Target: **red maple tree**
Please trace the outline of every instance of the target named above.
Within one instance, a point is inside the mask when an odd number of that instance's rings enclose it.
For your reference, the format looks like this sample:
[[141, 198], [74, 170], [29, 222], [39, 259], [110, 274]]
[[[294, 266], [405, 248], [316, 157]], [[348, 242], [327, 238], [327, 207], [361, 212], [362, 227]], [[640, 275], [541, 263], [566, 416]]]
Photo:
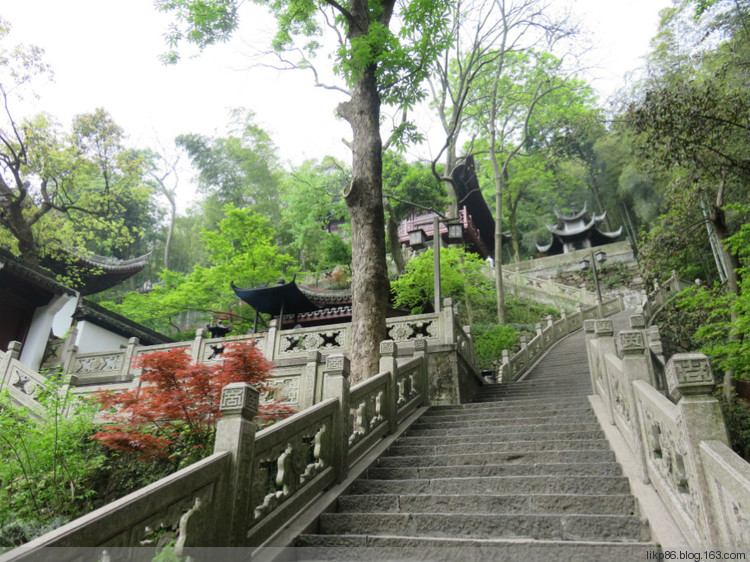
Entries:
[[[141, 461], [167, 457], [178, 465], [186, 465], [210, 453], [217, 421], [221, 416], [219, 405], [222, 388], [231, 382], [247, 382], [262, 392], [273, 389], [269, 386], [272, 365], [253, 344], [234, 343], [227, 345], [218, 364], [193, 363], [185, 347], [153, 352], [141, 358], [138, 366], [142, 368], [141, 383], [138, 388], [121, 392], [105, 391], [95, 394], [94, 399], [105, 411], [111, 421], [92, 437], [112, 450], [136, 455]], [[257, 422], [262, 425], [289, 415], [295, 411], [283, 404], [264, 403], [259, 406]]]

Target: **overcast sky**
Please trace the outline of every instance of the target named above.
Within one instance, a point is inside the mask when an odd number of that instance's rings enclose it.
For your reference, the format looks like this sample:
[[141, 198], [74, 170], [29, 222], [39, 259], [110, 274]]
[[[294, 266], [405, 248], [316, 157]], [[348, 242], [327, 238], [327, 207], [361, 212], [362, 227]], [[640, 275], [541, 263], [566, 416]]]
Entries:
[[[132, 146], [169, 146], [176, 135], [184, 133], [223, 134], [230, 107], [249, 107], [257, 114], [257, 122], [271, 134], [283, 161], [296, 163], [330, 153], [348, 161], [349, 155], [340, 140], [349, 136], [348, 126], [334, 117], [335, 107], [342, 95], [312, 86], [312, 77], [302, 72], [284, 72], [256, 67], [249, 70], [246, 56], [254, 42], [262, 48], [268, 45], [273, 25], [257, 11], [245, 15], [241, 32], [233, 42], [211, 48], [196, 58], [187, 58], [173, 66], [162, 66], [157, 56], [165, 50], [163, 35], [171, 18], [156, 12], [151, 0], [5, 0], [0, 7], [0, 15], [12, 24], [10, 43], [24, 42], [38, 45], [46, 50], [45, 58], [55, 72], [54, 83], [36, 86], [41, 98], [22, 111], [46, 110], [68, 126], [73, 116], [103, 106], [126, 132]], [[605, 98], [622, 85], [623, 75], [639, 67], [658, 26], [658, 12], [672, 2], [665, 0], [557, 0], [569, 4], [594, 36], [593, 69], [587, 79]], [[429, 158], [429, 148], [422, 148], [411, 155]]]

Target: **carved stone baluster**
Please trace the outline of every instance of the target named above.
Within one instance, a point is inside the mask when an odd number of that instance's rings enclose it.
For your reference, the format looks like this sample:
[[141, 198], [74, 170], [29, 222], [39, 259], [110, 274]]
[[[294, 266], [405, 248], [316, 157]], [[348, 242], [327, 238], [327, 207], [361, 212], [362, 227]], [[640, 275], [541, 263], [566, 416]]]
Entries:
[[720, 534], [717, 523], [710, 515], [710, 498], [707, 478], [704, 470], [700, 447], [702, 441], [716, 440], [728, 445], [728, 439], [722, 412], [718, 401], [712, 395], [715, 386], [714, 377], [709, 360], [705, 355], [693, 353], [687, 354], [675, 354], [669, 361], [665, 370], [665, 375], [669, 396], [676, 401], [683, 421], [684, 438], [689, 451], [687, 462], [693, 463], [690, 471], [696, 473], [698, 496], [700, 500], [700, 511], [699, 518], [704, 536], [705, 544], [719, 544]]
[[335, 397], [338, 398], [340, 407], [339, 412], [339, 417], [333, 430], [333, 443], [334, 457], [332, 463], [339, 483], [344, 480], [348, 471], [348, 459], [349, 435], [351, 431], [350, 402], [350, 363], [348, 358], [342, 354], [336, 354], [327, 356], [324, 377], [324, 399]]
[[227, 533], [218, 544], [233, 546], [243, 546], [245, 539], [245, 525], [250, 519], [250, 495], [256, 426], [253, 420], [258, 411], [259, 395], [258, 391], [247, 383], [231, 383], [222, 390], [220, 409], [222, 417], [217, 423], [214, 452], [230, 451], [232, 458], [232, 468], [226, 494], [225, 504], [227, 508], [225, 512], [226, 521], [216, 527]]
[[[397, 360], [398, 354], [398, 345], [392, 340], [387, 340], [380, 343], [380, 355], [379, 368], [380, 372], [390, 372], [386, 391], [384, 409], [384, 414], [388, 422], [389, 433], [395, 433], [398, 423], [397, 407], [398, 401], [398, 364]], [[415, 340], [415, 343], [421, 340]]]

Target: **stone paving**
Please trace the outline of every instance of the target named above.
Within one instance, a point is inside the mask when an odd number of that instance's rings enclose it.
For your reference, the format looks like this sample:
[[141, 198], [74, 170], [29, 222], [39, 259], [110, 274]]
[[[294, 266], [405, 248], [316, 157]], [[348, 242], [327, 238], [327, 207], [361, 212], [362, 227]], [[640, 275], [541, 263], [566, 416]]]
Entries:
[[658, 549], [650, 540], [648, 525], [637, 513], [637, 504], [592, 411], [588, 399], [591, 389], [583, 335], [580, 331], [561, 341], [520, 382], [484, 386], [469, 405], [431, 407], [346, 494], [338, 499], [337, 512], [322, 515], [317, 534], [302, 535], [298, 541], [304, 559], [461, 560], [630, 560], [651, 558]]

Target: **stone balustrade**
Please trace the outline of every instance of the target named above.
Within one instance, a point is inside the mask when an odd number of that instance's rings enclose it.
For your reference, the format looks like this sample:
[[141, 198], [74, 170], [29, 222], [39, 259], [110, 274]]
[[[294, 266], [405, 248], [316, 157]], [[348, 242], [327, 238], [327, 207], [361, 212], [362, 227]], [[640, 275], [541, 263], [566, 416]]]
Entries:
[[632, 315], [630, 321], [631, 329], [615, 332], [611, 321], [604, 319], [586, 321], [586, 336], [592, 387], [604, 406], [606, 422], [616, 427], [637, 463], [641, 479], [656, 491], [682, 533], [694, 548], [721, 548], [735, 550], [750, 544], [750, 466], [727, 446], [728, 439], [719, 403], [713, 396], [714, 378], [708, 358], [701, 354], [675, 354], [661, 369], [655, 331], [646, 329], [643, 315]]
[[[78, 354], [74, 345], [66, 355], [63, 368], [71, 392], [77, 395], [87, 395], [103, 390], [121, 390], [135, 388], [140, 384], [139, 360], [151, 352], [183, 348], [194, 361], [210, 363], [221, 360], [221, 354], [226, 346], [236, 342], [253, 344], [263, 351], [264, 356], [274, 364], [273, 379], [274, 390], [262, 396], [261, 400], [272, 399], [298, 410], [307, 408], [323, 399], [322, 368], [329, 354], [348, 354], [350, 345], [350, 324], [341, 324], [292, 330], [279, 330], [274, 320], [266, 333], [230, 336], [221, 338], [206, 338], [206, 329], [198, 329], [194, 340], [140, 347], [137, 338], [131, 338], [126, 348], [94, 353]], [[427, 352], [436, 356], [432, 361], [436, 364], [443, 355], [454, 355], [455, 359], [447, 374], [455, 386], [444, 397], [443, 403], [467, 399], [479, 384], [474, 347], [467, 329], [460, 326], [451, 299], [445, 299], [442, 311], [438, 313], [398, 317], [387, 320], [387, 333], [389, 339], [399, 344], [403, 358], [414, 355], [416, 340], [427, 345]], [[45, 377], [26, 368], [14, 358], [12, 373], [10, 363], [0, 358], [0, 388], [7, 387], [19, 402], [23, 402], [23, 392], [31, 392], [32, 381], [44, 381]], [[458, 383], [459, 371], [463, 374], [473, 372], [475, 376], [461, 383], [465, 388]], [[29, 378], [29, 388], [22, 387], [20, 382]]]
[[381, 343], [381, 373], [350, 389], [350, 363], [344, 354], [327, 355], [321, 374], [323, 401], [257, 433], [252, 419], [258, 412], [259, 392], [245, 383], [232, 383], [223, 389], [221, 400], [222, 417], [217, 426], [214, 455], [53, 531], [1, 556], [0, 562], [37, 559], [43, 555], [59, 560], [71, 560], [81, 554], [80, 547], [96, 547], [86, 553], [93, 559], [151, 559], [156, 537], [171, 538], [176, 543], [176, 554], [202, 558], [195, 549], [222, 546], [253, 548], [263, 546], [284, 545], [283, 531], [298, 517], [315, 517], [327, 509], [332, 498], [359, 476], [428, 405], [427, 346], [425, 339], [412, 340], [413, 356], [400, 362], [401, 346], [392, 340]]
[[583, 306], [579, 305], [574, 313], [568, 314], [562, 311], [559, 319], [555, 321], [548, 315], [545, 324], [536, 324], [536, 335], [528, 342], [525, 337], [521, 337], [521, 349], [512, 356], [508, 350], [502, 351], [502, 362], [499, 370], [500, 382], [511, 382], [517, 380], [540, 358], [543, 353], [559, 340], [582, 327], [583, 323], [601, 316], [610, 316], [622, 310], [623, 303], [621, 298], [604, 299], [601, 308], [598, 304], [590, 306]]

